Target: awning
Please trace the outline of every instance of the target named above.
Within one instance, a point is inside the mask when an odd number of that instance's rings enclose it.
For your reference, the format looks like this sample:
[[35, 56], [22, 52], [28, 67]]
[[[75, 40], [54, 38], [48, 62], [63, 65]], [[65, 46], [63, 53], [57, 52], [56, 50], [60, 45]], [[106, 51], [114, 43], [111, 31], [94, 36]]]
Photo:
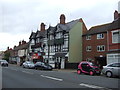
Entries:
[[53, 56], [56, 57], [66, 57], [64, 56], [68, 53], [57, 53]]

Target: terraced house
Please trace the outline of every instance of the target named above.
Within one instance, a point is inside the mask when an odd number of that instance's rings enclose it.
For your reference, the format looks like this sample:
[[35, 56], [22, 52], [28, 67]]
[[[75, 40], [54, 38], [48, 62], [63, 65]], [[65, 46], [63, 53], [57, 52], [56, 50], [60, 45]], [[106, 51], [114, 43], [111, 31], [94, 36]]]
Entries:
[[29, 39], [29, 42], [28, 55], [29, 60], [32, 60], [34, 62], [40, 61], [45, 62], [47, 62], [46, 57], [47, 59], [47, 51], [48, 53], [47, 49], [48, 51], [47, 46], [47, 33], [45, 29], [45, 24], [43, 23], [41, 23], [41, 27], [40, 30], [35, 31], [37, 32], [32, 32]]
[[82, 36], [83, 32], [87, 30], [87, 29], [83, 21], [82, 20], [82, 19], [73, 20], [73, 21], [66, 23], [66, 18], [64, 14], [63, 13], [60, 17], [60, 23], [59, 23], [54, 27], [50, 26], [47, 30], [48, 46], [48, 55], [49, 63], [56, 68], [62, 68], [60, 69], [67, 68], [77, 68], [77, 64], [81, 61], [82, 61]]

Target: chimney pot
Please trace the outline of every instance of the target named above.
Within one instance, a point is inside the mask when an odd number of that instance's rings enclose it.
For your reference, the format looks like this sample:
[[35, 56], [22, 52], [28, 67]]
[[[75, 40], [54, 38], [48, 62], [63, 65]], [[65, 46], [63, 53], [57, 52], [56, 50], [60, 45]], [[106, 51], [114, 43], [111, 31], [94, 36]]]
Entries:
[[117, 10], [115, 10], [114, 15], [114, 20], [118, 19], [119, 18], [119, 14]]

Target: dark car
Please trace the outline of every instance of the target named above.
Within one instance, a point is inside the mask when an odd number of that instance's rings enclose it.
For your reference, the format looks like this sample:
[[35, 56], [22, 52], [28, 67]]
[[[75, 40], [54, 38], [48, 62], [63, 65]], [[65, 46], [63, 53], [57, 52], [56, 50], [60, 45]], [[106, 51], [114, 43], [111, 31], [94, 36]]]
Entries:
[[1, 67], [2, 66], [7, 66], [8, 68], [8, 62], [5, 60], [0, 60]]
[[37, 69], [44, 70], [52, 70], [53, 69], [51, 65], [50, 67], [50, 65], [43, 62], [37, 62], [36, 61], [35, 66], [36, 71]]
[[99, 76], [101, 72], [99, 67], [91, 62], [83, 61], [79, 63], [77, 71], [78, 74], [85, 73], [86, 74], [93, 75], [98, 74]]

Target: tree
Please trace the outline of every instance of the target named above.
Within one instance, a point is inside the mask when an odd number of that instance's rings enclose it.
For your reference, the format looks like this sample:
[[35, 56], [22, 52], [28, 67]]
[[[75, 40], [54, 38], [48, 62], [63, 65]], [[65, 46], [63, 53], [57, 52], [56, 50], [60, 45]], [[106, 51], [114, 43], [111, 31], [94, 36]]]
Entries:
[[6, 60], [9, 61], [10, 53], [9, 51], [8, 51], [4, 53], [4, 58], [2, 58]]

